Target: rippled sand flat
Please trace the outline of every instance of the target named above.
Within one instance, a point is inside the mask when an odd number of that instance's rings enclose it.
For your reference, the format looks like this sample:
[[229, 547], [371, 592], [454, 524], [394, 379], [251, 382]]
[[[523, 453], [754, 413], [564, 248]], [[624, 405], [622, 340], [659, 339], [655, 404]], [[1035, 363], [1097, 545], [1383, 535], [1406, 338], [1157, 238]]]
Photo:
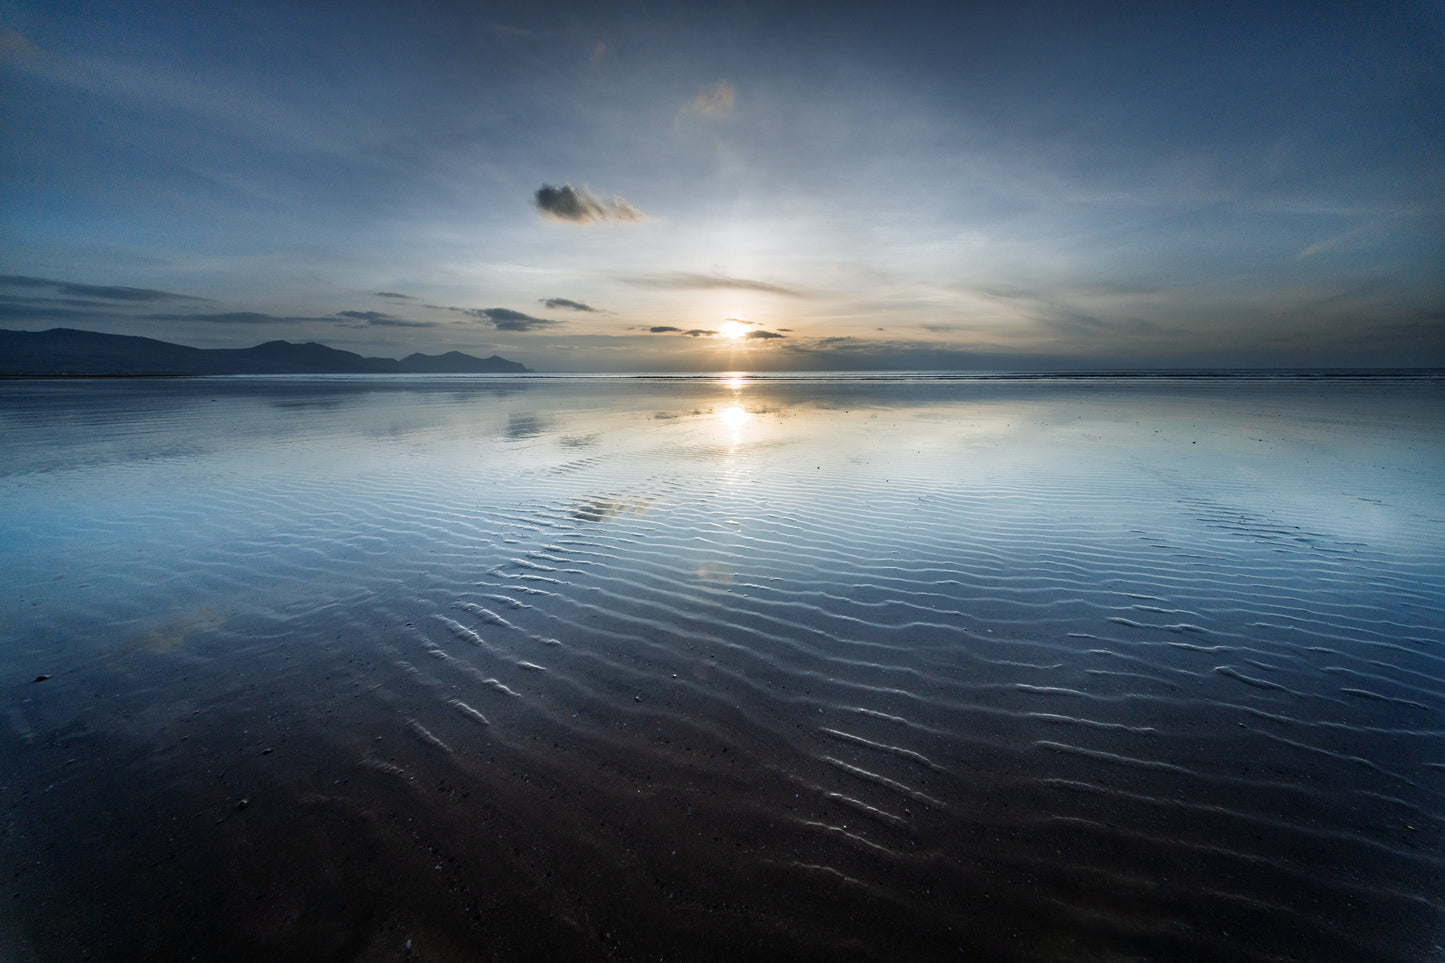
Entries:
[[540, 959], [1445, 960], [1445, 387], [1435, 380], [432, 379], [268, 378], [0, 384], [0, 682], [4, 687], [0, 942], [6, 959]]

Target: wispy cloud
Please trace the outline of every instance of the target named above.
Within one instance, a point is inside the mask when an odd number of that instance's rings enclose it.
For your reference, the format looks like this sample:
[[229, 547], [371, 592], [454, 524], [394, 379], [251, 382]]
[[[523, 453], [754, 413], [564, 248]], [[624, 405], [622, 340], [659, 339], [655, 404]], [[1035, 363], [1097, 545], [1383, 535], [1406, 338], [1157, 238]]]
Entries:
[[725, 115], [731, 112], [735, 102], [735, 91], [731, 84], [724, 80], [720, 80], [713, 86], [702, 91], [695, 96], [690, 103], [690, 108], [701, 114], [711, 116]]
[[587, 187], [577, 189], [569, 183], [559, 187], [545, 184], [534, 194], [534, 204], [542, 215], [554, 220], [580, 224], [603, 223], [638, 223], [649, 218], [620, 195], [604, 201], [593, 195]]
[[1338, 246], [1368, 231], [1371, 225], [1361, 225], [1353, 229], [1318, 241], [1305, 247], [1296, 255], [1295, 260], [1301, 262]]
[[395, 300], [410, 301], [417, 300], [411, 296], [401, 293], [384, 291], [374, 292], [373, 296]]
[[718, 331], [707, 329], [691, 329], [685, 330], [675, 326], [665, 325], [661, 326], [654, 326], [648, 329], [652, 333], [662, 334], [667, 333], [673, 333], [693, 338], [706, 337], [714, 337], [718, 335]]
[[587, 304], [563, 298], [548, 298], [546, 299], [539, 299], [547, 308], [555, 310], [564, 308], [582, 312], [598, 313], [599, 309], [593, 307]]
[[678, 272], [669, 274], [627, 278], [622, 279], [627, 283], [637, 286], [675, 290], [715, 290], [722, 289], [745, 290], [798, 298], [806, 296], [801, 290], [779, 284], [751, 279], [730, 277], [725, 275], [690, 272]]
[[28, 276], [0, 275], [0, 286], [34, 289], [47, 289], [69, 297], [130, 303], [140, 303], [164, 301], [186, 301], [209, 302], [210, 299], [152, 289], [117, 286], [94, 285]]
[[115, 312], [107, 306], [103, 309], [92, 302], [74, 302], [62, 299], [44, 299], [0, 297], [0, 320], [28, 322], [51, 321], [81, 322], [110, 319], [115, 316]]
[[153, 314], [144, 316], [146, 320], [161, 321], [212, 323], [228, 325], [237, 324], [268, 325], [282, 323], [318, 323], [335, 325], [337, 321], [335, 317], [313, 317], [279, 316], [255, 312], [220, 312], [214, 313], [170, 314]]
[[433, 327], [437, 326], [436, 322], [418, 321], [400, 318], [383, 312], [349, 310], [338, 312], [336, 316], [359, 321], [368, 326], [420, 328]]
[[462, 309], [466, 314], [492, 324], [499, 330], [518, 332], [524, 332], [549, 328], [563, 324], [561, 321], [533, 317], [521, 312], [504, 308], [480, 308], [478, 309]]
[[787, 336], [780, 333], [764, 330], [755, 330], [747, 333], [742, 337], [749, 340], [770, 339], [781, 339]]

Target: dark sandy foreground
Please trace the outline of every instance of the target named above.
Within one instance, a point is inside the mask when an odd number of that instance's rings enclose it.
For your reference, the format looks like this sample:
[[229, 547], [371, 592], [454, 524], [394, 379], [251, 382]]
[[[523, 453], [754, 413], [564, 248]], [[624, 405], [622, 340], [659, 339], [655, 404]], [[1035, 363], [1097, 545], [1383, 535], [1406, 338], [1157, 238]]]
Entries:
[[1445, 957], [1442, 597], [1439, 390], [1431, 386], [1220, 386], [686, 385], [259, 384], [243, 381], [108, 386], [106, 407], [61, 388], [9, 400], [0, 430], [17, 466], [3, 477], [4, 681], [0, 942], [8, 959], [553, 959], [1418, 960]]

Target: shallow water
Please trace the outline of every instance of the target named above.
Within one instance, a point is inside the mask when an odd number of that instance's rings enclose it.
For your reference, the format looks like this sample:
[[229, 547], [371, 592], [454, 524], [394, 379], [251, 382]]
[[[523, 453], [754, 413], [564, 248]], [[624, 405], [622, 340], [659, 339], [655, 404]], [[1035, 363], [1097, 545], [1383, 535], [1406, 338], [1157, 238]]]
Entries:
[[1436, 380], [986, 380], [522, 379], [429, 377], [0, 383], [0, 678], [9, 691], [0, 752], [4, 822], [0, 944], [13, 959], [902, 958], [1260, 960], [1445, 960], [1445, 388]]

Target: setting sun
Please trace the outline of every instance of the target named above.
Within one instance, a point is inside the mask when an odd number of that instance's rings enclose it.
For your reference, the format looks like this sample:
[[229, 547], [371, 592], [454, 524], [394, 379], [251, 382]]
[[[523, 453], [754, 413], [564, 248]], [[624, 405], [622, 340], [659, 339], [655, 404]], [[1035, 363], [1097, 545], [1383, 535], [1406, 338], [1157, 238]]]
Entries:
[[721, 324], [718, 330], [719, 334], [727, 338], [735, 340], [742, 339], [748, 330], [747, 325], [734, 319], [728, 319]]

